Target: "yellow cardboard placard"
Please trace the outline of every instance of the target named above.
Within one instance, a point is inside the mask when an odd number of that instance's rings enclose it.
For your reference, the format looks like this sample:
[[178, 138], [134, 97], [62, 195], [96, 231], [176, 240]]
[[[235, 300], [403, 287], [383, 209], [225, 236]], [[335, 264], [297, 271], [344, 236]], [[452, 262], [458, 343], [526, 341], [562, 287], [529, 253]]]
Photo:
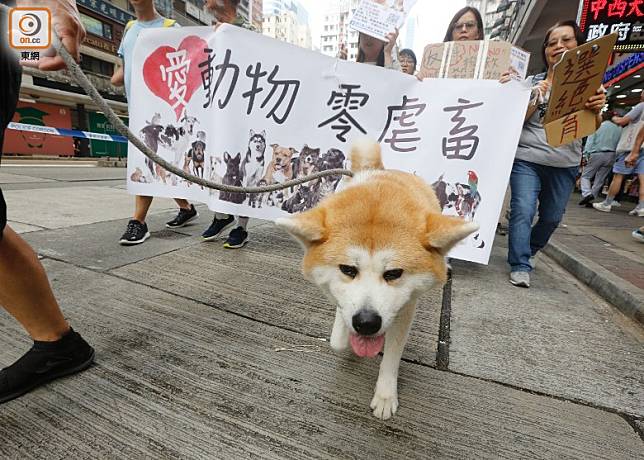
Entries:
[[547, 140], [550, 145], [554, 147], [567, 144], [577, 139], [593, 134], [597, 130], [596, 121], [597, 118], [594, 112], [585, 109], [573, 113], [555, 120], [549, 123], [544, 125]]
[[[548, 143], [556, 147], [593, 133], [597, 128], [595, 114], [584, 109], [585, 103], [591, 96], [595, 95], [602, 82], [609, 58], [617, 39], [617, 34], [613, 33], [566, 51], [559, 62], [554, 67], [553, 83], [548, 105], [548, 109], [544, 119]], [[566, 130], [565, 137], [560, 135]], [[562, 143], [563, 138], [570, 140]], [[583, 116], [581, 112], [589, 112]]]

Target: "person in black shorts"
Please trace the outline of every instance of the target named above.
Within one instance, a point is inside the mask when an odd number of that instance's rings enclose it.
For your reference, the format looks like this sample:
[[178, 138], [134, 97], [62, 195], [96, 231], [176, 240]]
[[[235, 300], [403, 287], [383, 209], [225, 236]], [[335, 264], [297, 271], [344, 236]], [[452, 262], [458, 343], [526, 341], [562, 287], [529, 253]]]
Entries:
[[[0, 404], [18, 397], [36, 387], [54, 379], [83, 370], [90, 366], [94, 358], [94, 350], [78, 333], [73, 330], [64, 318], [52, 291], [45, 270], [31, 247], [7, 225], [7, 206], [0, 189], [0, 303], [25, 329], [34, 341], [33, 347], [14, 363], [0, 371]], [[0, 26], [3, 32], [0, 36], [0, 73], [2, 80], [0, 87], [0, 146], [3, 145], [4, 132], [15, 111], [20, 89], [21, 70], [14, 53], [7, 47], [7, 14], [0, 8]], [[67, 49], [78, 58], [78, 50], [84, 34], [75, 2], [71, 0], [38, 0], [38, 6], [49, 7], [53, 14], [53, 24]], [[40, 70], [56, 70], [65, 67], [60, 56], [44, 56], [37, 64]], [[19, 1], [18, 6], [37, 6], [31, 2]]]

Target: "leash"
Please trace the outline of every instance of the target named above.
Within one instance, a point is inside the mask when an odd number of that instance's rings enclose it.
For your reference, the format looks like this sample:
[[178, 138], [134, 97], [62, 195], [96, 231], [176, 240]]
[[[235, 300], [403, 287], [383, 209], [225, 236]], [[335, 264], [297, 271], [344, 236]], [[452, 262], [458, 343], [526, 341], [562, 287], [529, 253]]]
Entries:
[[[209, 181], [198, 176], [188, 173], [165, 160], [154, 152], [135, 135], [129, 129], [113, 111], [89, 80], [59, 39], [58, 35], [54, 29], [53, 38], [53, 46], [62, 58], [73, 78], [92, 100], [103, 112], [119, 133], [125, 137], [147, 157], [154, 162], [173, 174], [195, 184], [211, 189], [235, 193], [265, 193], [285, 189], [324, 177], [337, 175], [354, 176], [351, 171], [344, 169], [333, 169], [317, 172], [310, 175], [276, 184], [263, 186], [247, 187], [233, 186]], [[6, 5], [0, 4], [3, 9], [9, 9]]]

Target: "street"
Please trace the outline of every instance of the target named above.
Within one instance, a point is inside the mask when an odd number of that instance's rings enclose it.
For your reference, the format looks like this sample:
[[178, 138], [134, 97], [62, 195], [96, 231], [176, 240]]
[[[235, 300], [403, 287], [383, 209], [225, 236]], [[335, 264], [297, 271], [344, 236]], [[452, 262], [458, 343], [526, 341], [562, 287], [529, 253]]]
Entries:
[[[0, 184], [7, 200], [9, 222], [40, 254], [67, 319], [96, 348], [96, 363], [87, 371], [49, 384], [0, 407], [0, 457], [5, 458], [512, 458], [644, 459], [644, 327], [599, 296], [546, 255], [541, 256], [529, 289], [515, 288], [508, 282], [507, 237], [497, 236], [489, 266], [454, 261], [451, 290], [430, 292], [421, 302], [400, 369], [398, 414], [386, 422], [374, 418], [369, 407], [380, 362], [332, 352], [328, 343], [335, 310], [318, 289], [302, 277], [300, 246], [270, 222], [251, 220], [249, 245], [240, 250], [224, 250], [222, 240], [204, 244], [199, 237], [213, 215], [203, 204], [196, 224], [173, 231], [163, 226], [177, 212], [173, 200], [155, 199], [147, 222], [153, 237], [140, 246], [126, 247], [117, 245], [133, 210], [133, 198], [125, 189], [125, 169], [95, 167], [92, 163], [33, 161], [1, 165]], [[30, 346], [29, 338], [11, 316], [0, 310], [0, 368], [12, 363]], [[442, 352], [448, 368], [436, 365], [441, 307], [450, 327], [448, 348]], [[562, 234], [569, 239], [576, 233], [569, 228]]]

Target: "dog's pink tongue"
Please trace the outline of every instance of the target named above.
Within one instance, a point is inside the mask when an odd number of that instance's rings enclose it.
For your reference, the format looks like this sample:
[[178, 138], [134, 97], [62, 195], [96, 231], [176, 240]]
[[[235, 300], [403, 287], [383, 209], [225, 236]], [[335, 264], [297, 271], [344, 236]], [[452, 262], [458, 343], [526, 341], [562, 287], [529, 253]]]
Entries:
[[373, 358], [382, 350], [385, 338], [384, 334], [382, 335], [372, 337], [368, 337], [352, 334], [350, 337], [350, 344], [355, 354], [360, 357], [366, 357]]

